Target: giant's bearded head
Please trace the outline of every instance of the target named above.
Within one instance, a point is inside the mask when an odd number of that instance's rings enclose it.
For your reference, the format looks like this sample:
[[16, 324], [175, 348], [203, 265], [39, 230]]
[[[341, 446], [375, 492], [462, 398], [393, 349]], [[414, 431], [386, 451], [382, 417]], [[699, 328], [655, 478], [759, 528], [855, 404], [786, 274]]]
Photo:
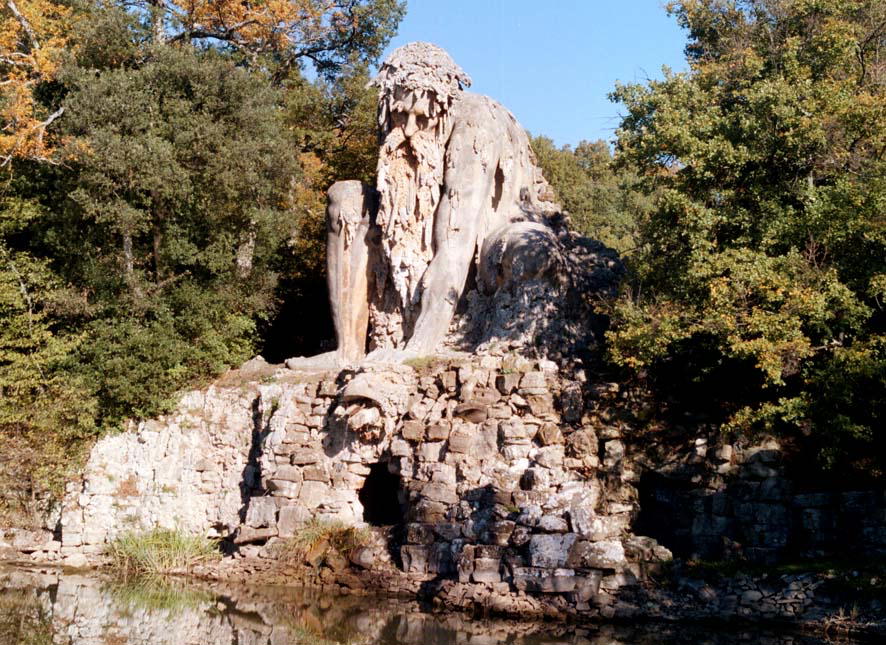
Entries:
[[445, 51], [433, 44], [418, 42], [399, 47], [385, 61], [371, 85], [379, 88], [378, 120], [382, 141], [377, 171], [379, 198], [377, 221], [382, 230], [382, 244], [388, 264], [388, 275], [400, 298], [401, 313], [408, 327], [421, 299], [420, 280], [433, 255], [433, 216], [439, 202], [443, 183], [446, 145], [452, 130], [451, 106], [463, 89], [471, 84], [470, 79]]

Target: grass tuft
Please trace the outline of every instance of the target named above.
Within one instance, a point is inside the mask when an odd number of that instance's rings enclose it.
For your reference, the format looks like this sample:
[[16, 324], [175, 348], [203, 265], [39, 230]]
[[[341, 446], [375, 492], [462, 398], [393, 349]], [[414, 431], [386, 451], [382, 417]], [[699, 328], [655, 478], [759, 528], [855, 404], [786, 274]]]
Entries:
[[424, 356], [420, 357], [415, 357], [403, 361], [403, 365], [411, 367], [419, 372], [427, 370], [435, 364], [436, 360], [435, 356]]
[[144, 533], [129, 532], [118, 537], [109, 545], [106, 552], [117, 572], [125, 578], [137, 576], [159, 576], [186, 572], [196, 565], [220, 557], [216, 541], [200, 536], [188, 535], [178, 530], [157, 529]]
[[346, 556], [355, 549], [369, 544], [372, 537], [371, 531], [364, 527], [355, 527], [336, 520], [331, 521], [325, 520], [312, 519], [301, 528], [298, 533], [286, 542], [283, 548], [283, 556], [300, 559], [324, 543], [341, 554]]

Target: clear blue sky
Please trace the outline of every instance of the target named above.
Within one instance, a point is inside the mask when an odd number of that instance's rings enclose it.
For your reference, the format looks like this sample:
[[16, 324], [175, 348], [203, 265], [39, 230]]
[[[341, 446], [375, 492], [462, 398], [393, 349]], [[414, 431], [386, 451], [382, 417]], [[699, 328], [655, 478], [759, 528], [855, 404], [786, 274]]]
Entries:
[[526, 130], [551, 137], [559, 145], [577, 143], [581, 140], [612, 139], [619, 120], [619, 106], [606, 99], [616, 81], [642, 82], [649, 78], [660, 78], [662, 64], [678, 71], [686, 69], [683, 53], [685, 34], [664, 10], [661, 0], [408, 0], [407, 13], [385, 56], [397, 46], [421, 39], [442, 46], [473, 79], [472, 91], [489, 95], [511, 110]]

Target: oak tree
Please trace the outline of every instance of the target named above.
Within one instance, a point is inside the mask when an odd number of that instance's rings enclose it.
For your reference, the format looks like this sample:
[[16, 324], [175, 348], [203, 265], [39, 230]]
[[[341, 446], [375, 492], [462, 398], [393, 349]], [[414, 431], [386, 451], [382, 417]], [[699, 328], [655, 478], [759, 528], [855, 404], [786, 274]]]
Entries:
[[[838, 456], [882, 454], [886, 373], [884, 301], [886, 280], [886, 56], [886, 4], [870, 0], [688, 0], [670, 4], [670, 10], [689, 33], [687, 74], [666, 73], [665, 80], [618, 87], [613, 96], [627, 108], [618, 136], [617, 154], [641, 170], [648, 189], [660, 191], [655, 207], [641, 225], [641, 248], [633, 263], [634, 279], [614, 311], [615, 326], [610, 335], [613, 357], [620, 363], [661, 376], [660, 383], [680, 384], [684, 400], [706, 401], [708, 410], [734, 431], [800, 432], [833, 464]], [[854, 385], [846, 390], [832, 390], [835, 378]]]

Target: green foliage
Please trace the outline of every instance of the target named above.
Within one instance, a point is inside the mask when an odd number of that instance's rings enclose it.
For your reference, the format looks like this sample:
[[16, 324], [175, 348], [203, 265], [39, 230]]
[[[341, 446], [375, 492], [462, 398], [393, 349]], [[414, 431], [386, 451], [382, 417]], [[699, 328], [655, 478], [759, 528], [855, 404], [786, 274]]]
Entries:
[[[79, 68], [67, 72], [66, 131], [72, 138], [69, 148], [71, 172], [63, 178], [68, 198], [48, 222], [44, 237], [67, 278], [90, 292], [96, 312], [85, 327], [88, 338], [71, 369], [89, 378], [98, 395], [105, 421], [114, 423], [127, 416], [156, 414], [179, 387], [250, 357], [256, 316], [271, 309], [275, 276], [269, 265], [288, 231], [286, 207], [297, 165], [284, 133], [277, 93], [259, 78], [247, 74], [215, 54], [153, 47], [147, 62], [137, 69], [110, 69], [99, 73]], [[59, 231], [80, 231], [95, 243], [84, 249], [59, 236]]]
[[126, 533], [116, 538], [108, 545], [106, 553], [116, 574], [124, 578], [158, 576], [181, 573], [185, 573], [198, 564], [220, 557], [217, 543], [204, 537], [186, 534], [177, 530], [156, 529], [145, 533]]
[[30, 521], [28, 514], [36, 510], [32, 504], [41, 491], [48, 489], [58, 494], [68, 470], [60, 462], [75, 466], [81, 454], [81, 442], [94, 434], [95, 402], [87, 385], [81, 378], [66, 371], [65, 366], [75, 355], [82, 342], [82, 334], [67, 332], [60, 324], [60, 315], [70, 294], [65, 291], [47, 263], [28, 253], [11, 248], [5, 237], [17, 235], [29, 221], [39, 216], [41, 210], [33, 203], [11, 199], [0, 205], [0, 481], [14, 476], [18, 484], [0, 496], [0, 513], [25, 523]]
[[594, 142], [582, 141], [573, 149], [567, 145], [558, 149], [550, 138], [537, 136], [531, 139], [531, 145], [546, 179], [550, 183], [563, 207], [571, 214], [574, 225], [579, 232], [599, 240], [622, 253], [630, 253], [636, 247], [637, 227], [642, 216], [651, 206], [651, 199], [638, 188], [639, 178], [625, 165], [616, 165], [607, 144], [601, 140]]
[[[45, 505], [47, 491], [59, 495], [64, 478], [98, 435], [119, 428], [124, 418], [151, 416], [168, 409], [181, 389], [195, 385], [252, 356], [269, 336], [282, 299], [289, 300], [295, 322], [279, 325], [280, 358], [293, 354], [292, 339], [304, 325], [307, 285], [323, 285], [324, 192], [330, 177], [345, 173], [368, 179], [374, 171], [374, 99], [365, 87], [366, 69], [386, 46], [403, 12], [403, 4], [390, 0], [310, 4], [319, 12], [303, 14], [291, 2], [273, 6], [274, 15], [241, 2], [164, 4], [162, 15], [156, 3], [82, 3], [65, 33], [70, 40], [58, 72], [34, 87], [39, 114], [65, 109], [50, 127], [55, 164], [33, 163], [20, 156], [5, 167], [0, 192], [0, 512], [23, 519], [22, 509]], [[224, 21], [242, 12], [254, 27], [225, 38]], [[308, 59], [319, 64], [321, 81], [306, 82], [298, 69]], [[193, 30], [200, 22], [215, 35], [198, 36]]]
[[817, 429], [829, 429], [828, 433], [820, 431], [814, 435], [819, 451], [828, 465], [839, 465], [848, 454], [864, 470], [875, 475], [883, 475], [882, 455], [886, 454], [886, 438], [882, 430], [886, 425], [886, 338], [881, 334], [866, 341], [857, 342], [851, 347], [837, 347], [827, 359], [808, 369], [805, 375], [809, 385], [803, 407], [812, 426]]
[[[655, 208], [641, 221], [638, 251], [632, 259], [633, 281], [613, 310], [614, 329], [609, 333], [614, 361], [653, 376], [684, 371], [690, 380], [712, 384], [711, 373], [731, 371], [744, 382], [709, 389], [727, 426], [735, 430], [800, 431], [819, 447], [830, 465], [852, 457], [844, 449], [881, 446], [883, 351], [882, 277], [886, 271], [886, 230], [882, 214], [886, 203], [886, 168], [882, 154], [886, 141], [886, 68], [881, 61], [886, 13], [882, 3], [840, 0], [806, 0], [799, 2], [690, 0], [669, 6], [690, 35], [688, 74], [665, 73], [665, 80], [618, 87], [612, 96], [628, 110], [618, 133], [617, 156], [641, 172], [647, 193], [658, 192]], [[836, 375], [844, 369], [865, 394], [834, 386]]]

